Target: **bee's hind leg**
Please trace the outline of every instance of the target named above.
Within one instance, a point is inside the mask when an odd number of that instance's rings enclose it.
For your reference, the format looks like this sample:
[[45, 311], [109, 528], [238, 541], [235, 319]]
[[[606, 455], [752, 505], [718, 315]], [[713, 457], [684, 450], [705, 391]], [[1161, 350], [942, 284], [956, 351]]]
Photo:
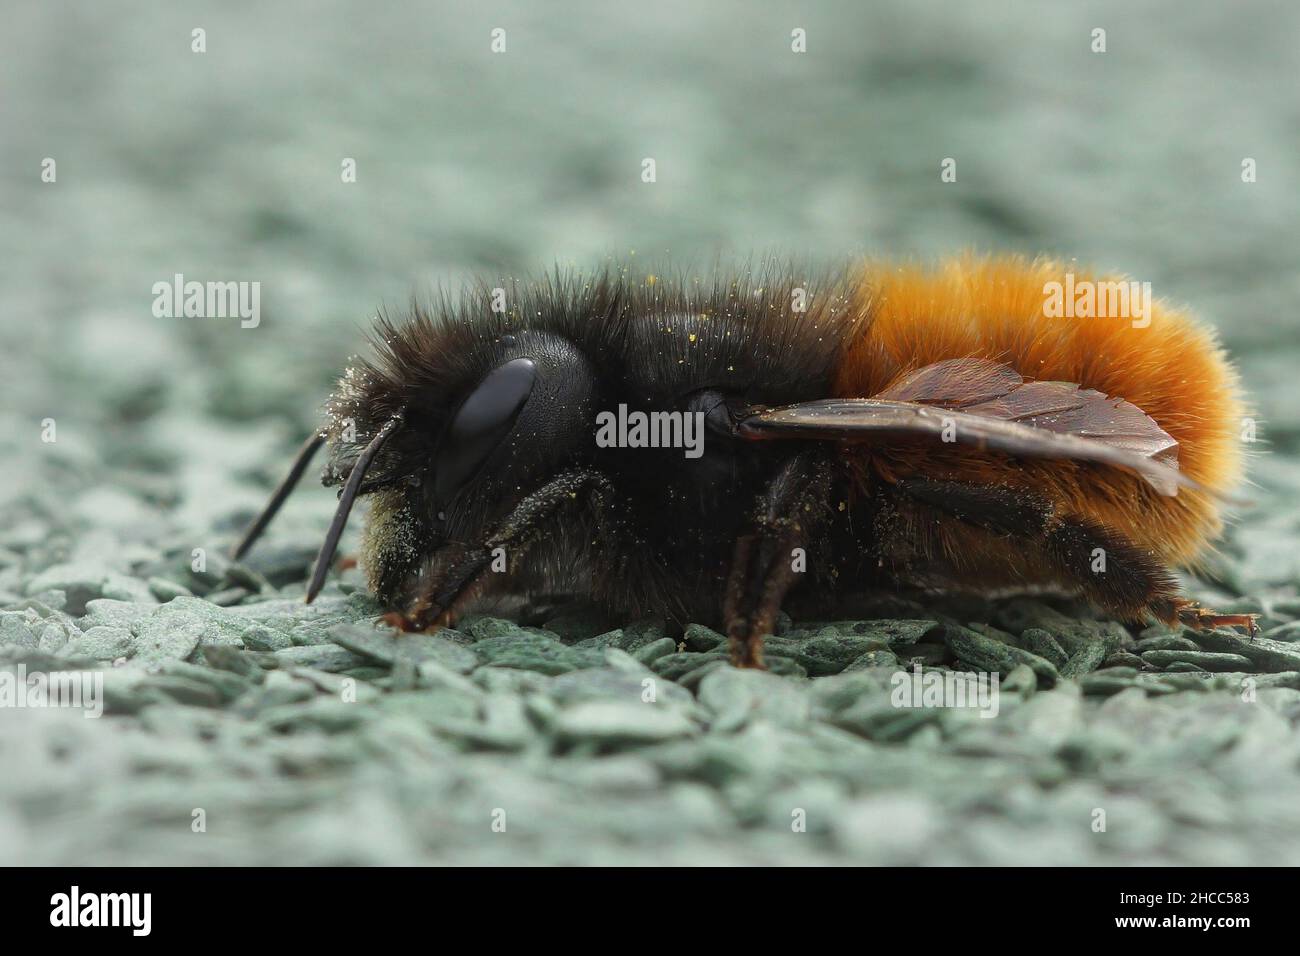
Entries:
[[1212, 610], [1201, 607], [1197, 601], [1177, 601], [1169, 610], [1167, 623], [1180, 623], [1204, 631], [1220, 627], [1240, 627], [1245, 629], [1252, 640], [1258, 632], [1258, 615], [1247, 613], [1220, 614]]
[[760, 496], [750, 531], [737, 539], [723, 599], [723, 621], [735, 667], [764, 669], [763, 638], [771, 633], [785, 596], [797, 580], [793, 551], [807, 544], [813, 526], [824, 519], [832, 481], [831, 470], [822, 459], [807, 452], [789, 460]]
[[1048, 498], [1020, 489], [927, 479], [905, 479], [897, 487], [915, 501], [1033, 549], [1045, 571], [1057, 584], [1077, 590], [1094, 604], [1124, 620], [1140, 623], [1152, 617], [1169, 624], [1189, 623], [1199, 627], [1221, 624], [1248, 624], [1249, 615], [1218, 615], [1201, 609], [1180, 594], [1178, 582], [1169, 567], [1149, 550], [1141, 547], [1116, 530], [1080, 514], [1060, 514]]

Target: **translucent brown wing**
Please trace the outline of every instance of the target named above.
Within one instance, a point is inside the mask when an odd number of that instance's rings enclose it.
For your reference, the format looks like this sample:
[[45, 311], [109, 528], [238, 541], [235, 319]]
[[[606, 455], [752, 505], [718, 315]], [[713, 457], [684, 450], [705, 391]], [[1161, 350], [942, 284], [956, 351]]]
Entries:
[[751, 440], [782, 439], [820, 439], [847, 442], [871, 442], [891, 438], [922, 437], [979, 447], [1014, 456], [1087, 461], [1135, 471], [1163, 495], [1176, 495], [1178, 486], [1201, 487], [1178, 471], [1178, 443], [1143, 411], [1130, 403], [1072, 383], [1039, 381], [1027, 382], [1009, 366], [981, 359], [959, 359], [937, 363], [906, 373], [872, 398], [835, 398], [775, 408], [750, 408], [737, 416], [736, 435]]

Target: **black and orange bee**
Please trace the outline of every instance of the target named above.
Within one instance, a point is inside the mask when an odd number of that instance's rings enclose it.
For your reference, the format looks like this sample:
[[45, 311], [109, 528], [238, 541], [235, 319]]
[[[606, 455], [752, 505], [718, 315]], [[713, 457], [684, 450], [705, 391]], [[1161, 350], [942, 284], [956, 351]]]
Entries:
[[[372, 502], [360, 559], [391, 623], [414, 631], [452, 622], [480, 597], [500, 592], [585, 594], [614, 615], [714, 623], [727, 631], [736, 664], [762, 667], [762, 643], [790, 591], [830, 604], [847, 592], [892, 583], [939, 589], [1053, 588], [1076, 592], [1121, 619], [1254, 626], [1249, 615], [1214, 615], [1182, 597], [1170, 568], [1195, 563], [1221, 529], [1223, 501], [1244, 470], [1237, 432], [1244, 413], [1237, 376], [1212, 334], [1175, 308], [1156, 301], [1141, 324], [1126, 316], [1051, 318], [1044, 306], [1048, 284], [1068, 280], [1064, 263], [966, 256], [932, 268], [875, 264], [809, 282], [783, 266], [763, 266], [736, 277], [657, 279], [612, 268], [592, 277], [558, 274], [537, 282], [484, 283], [397, 323], [381, 317], [373, 334], [374, 357], [348, 369], [327, 407], [328, 419], [235, 550], [241, 556], [262, 531], [321, 443], [332, 447], [324, 483], [345, 485], [306, 597], [320, 591], [354, 500]], [[599, 442], [598, 430], [618, 415], [702, 429], [698, 453], [685, 453], [680, 442]]]

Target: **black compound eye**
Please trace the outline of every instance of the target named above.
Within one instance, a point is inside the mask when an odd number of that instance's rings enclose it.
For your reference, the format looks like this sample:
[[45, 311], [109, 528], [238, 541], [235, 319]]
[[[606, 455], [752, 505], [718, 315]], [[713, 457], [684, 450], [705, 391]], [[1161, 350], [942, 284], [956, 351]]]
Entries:
[[536, 366], [532, 359], [518, 358], [499, 366], [485, 376], [478, 386], [462, 403], [441, 437], [434, 460], [434, 490], [438, 503], [445, 504], [476, 475], [491, 454], [510, 432], [536, 381]]

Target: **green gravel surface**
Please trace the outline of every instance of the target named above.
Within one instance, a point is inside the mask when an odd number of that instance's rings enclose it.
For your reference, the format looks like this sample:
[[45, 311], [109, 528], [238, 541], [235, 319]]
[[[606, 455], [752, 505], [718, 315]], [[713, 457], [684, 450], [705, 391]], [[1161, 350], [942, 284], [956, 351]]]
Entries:
[[[806, 8], [722, 3], [501, 5], [470, 11], [443, 4], [192, 5], [6, 5], [0, 196], [0, 671], [102, 673], [105, 715], [93, 720], [72, 709], [0, 708], [0, 863], [1285, 864], [1300, 862], [1300, 389], [1300, 278], [1295, 56], [1300, 10], [1280, 1], [1230, 5], [1089, 3], [1047, 13], [1039, 4], [820, 4]], [[373, 626], [377, 609], [355, 569], [332, 578], [315, 605], [301, 603], [305, 577], [334, 505], [332, 493], [305, 485], [244, 565], [221, 556], [280, 475], [375, 308], [483, 268], [517, 271], [668, 253], [686, 263], [780, 249], [826, 263], [869, 251], [936, 256], [969, 247], [1054, 253], [1128, 271], [1213, 321], [1242, 368], [1258, 418], [1247, 505], [1190, 593], [1218, 610], [1261, 613], [1262, 636], [1123, 627], [1064, 597], [869, 596], [853, 620], [782, 619], [765, 674], [726, 667], [722, 637], [700, 623], [670, 634], [660, 620], [610, 621], [578, 601], [546, 612], [492, 607], [436, 635], [397, 636]], [[154, 318], [151, 285], [174, 275], [262, 282], [263, 322]], [[894, 674], [917, 666], [923, 673], [998, 672], [998, 711], [893, 707]], [[489, 30], [507, 29], [507, 54], [488, 53]], [[958, 183], [939, 183], [940, 159], [958, 159]], [[793, 27], [808, 30], [808, 54], [788, 52]], [[659, 182], [639, 182], [644, 156], [657, 157]], [[208, 53], [190, 53], [192, 28], [207, 29]], [[357, 183], [339, 182], [343, 157], [358, 160]], [[1107, 29], [1108, 53], [1088, 52], [1096, 26]], [[1242, 158], [1257, 159], [1258, 182], [1241, 182]], [[45, 156], [58, 160], [56, 183], [39, 181]]]

